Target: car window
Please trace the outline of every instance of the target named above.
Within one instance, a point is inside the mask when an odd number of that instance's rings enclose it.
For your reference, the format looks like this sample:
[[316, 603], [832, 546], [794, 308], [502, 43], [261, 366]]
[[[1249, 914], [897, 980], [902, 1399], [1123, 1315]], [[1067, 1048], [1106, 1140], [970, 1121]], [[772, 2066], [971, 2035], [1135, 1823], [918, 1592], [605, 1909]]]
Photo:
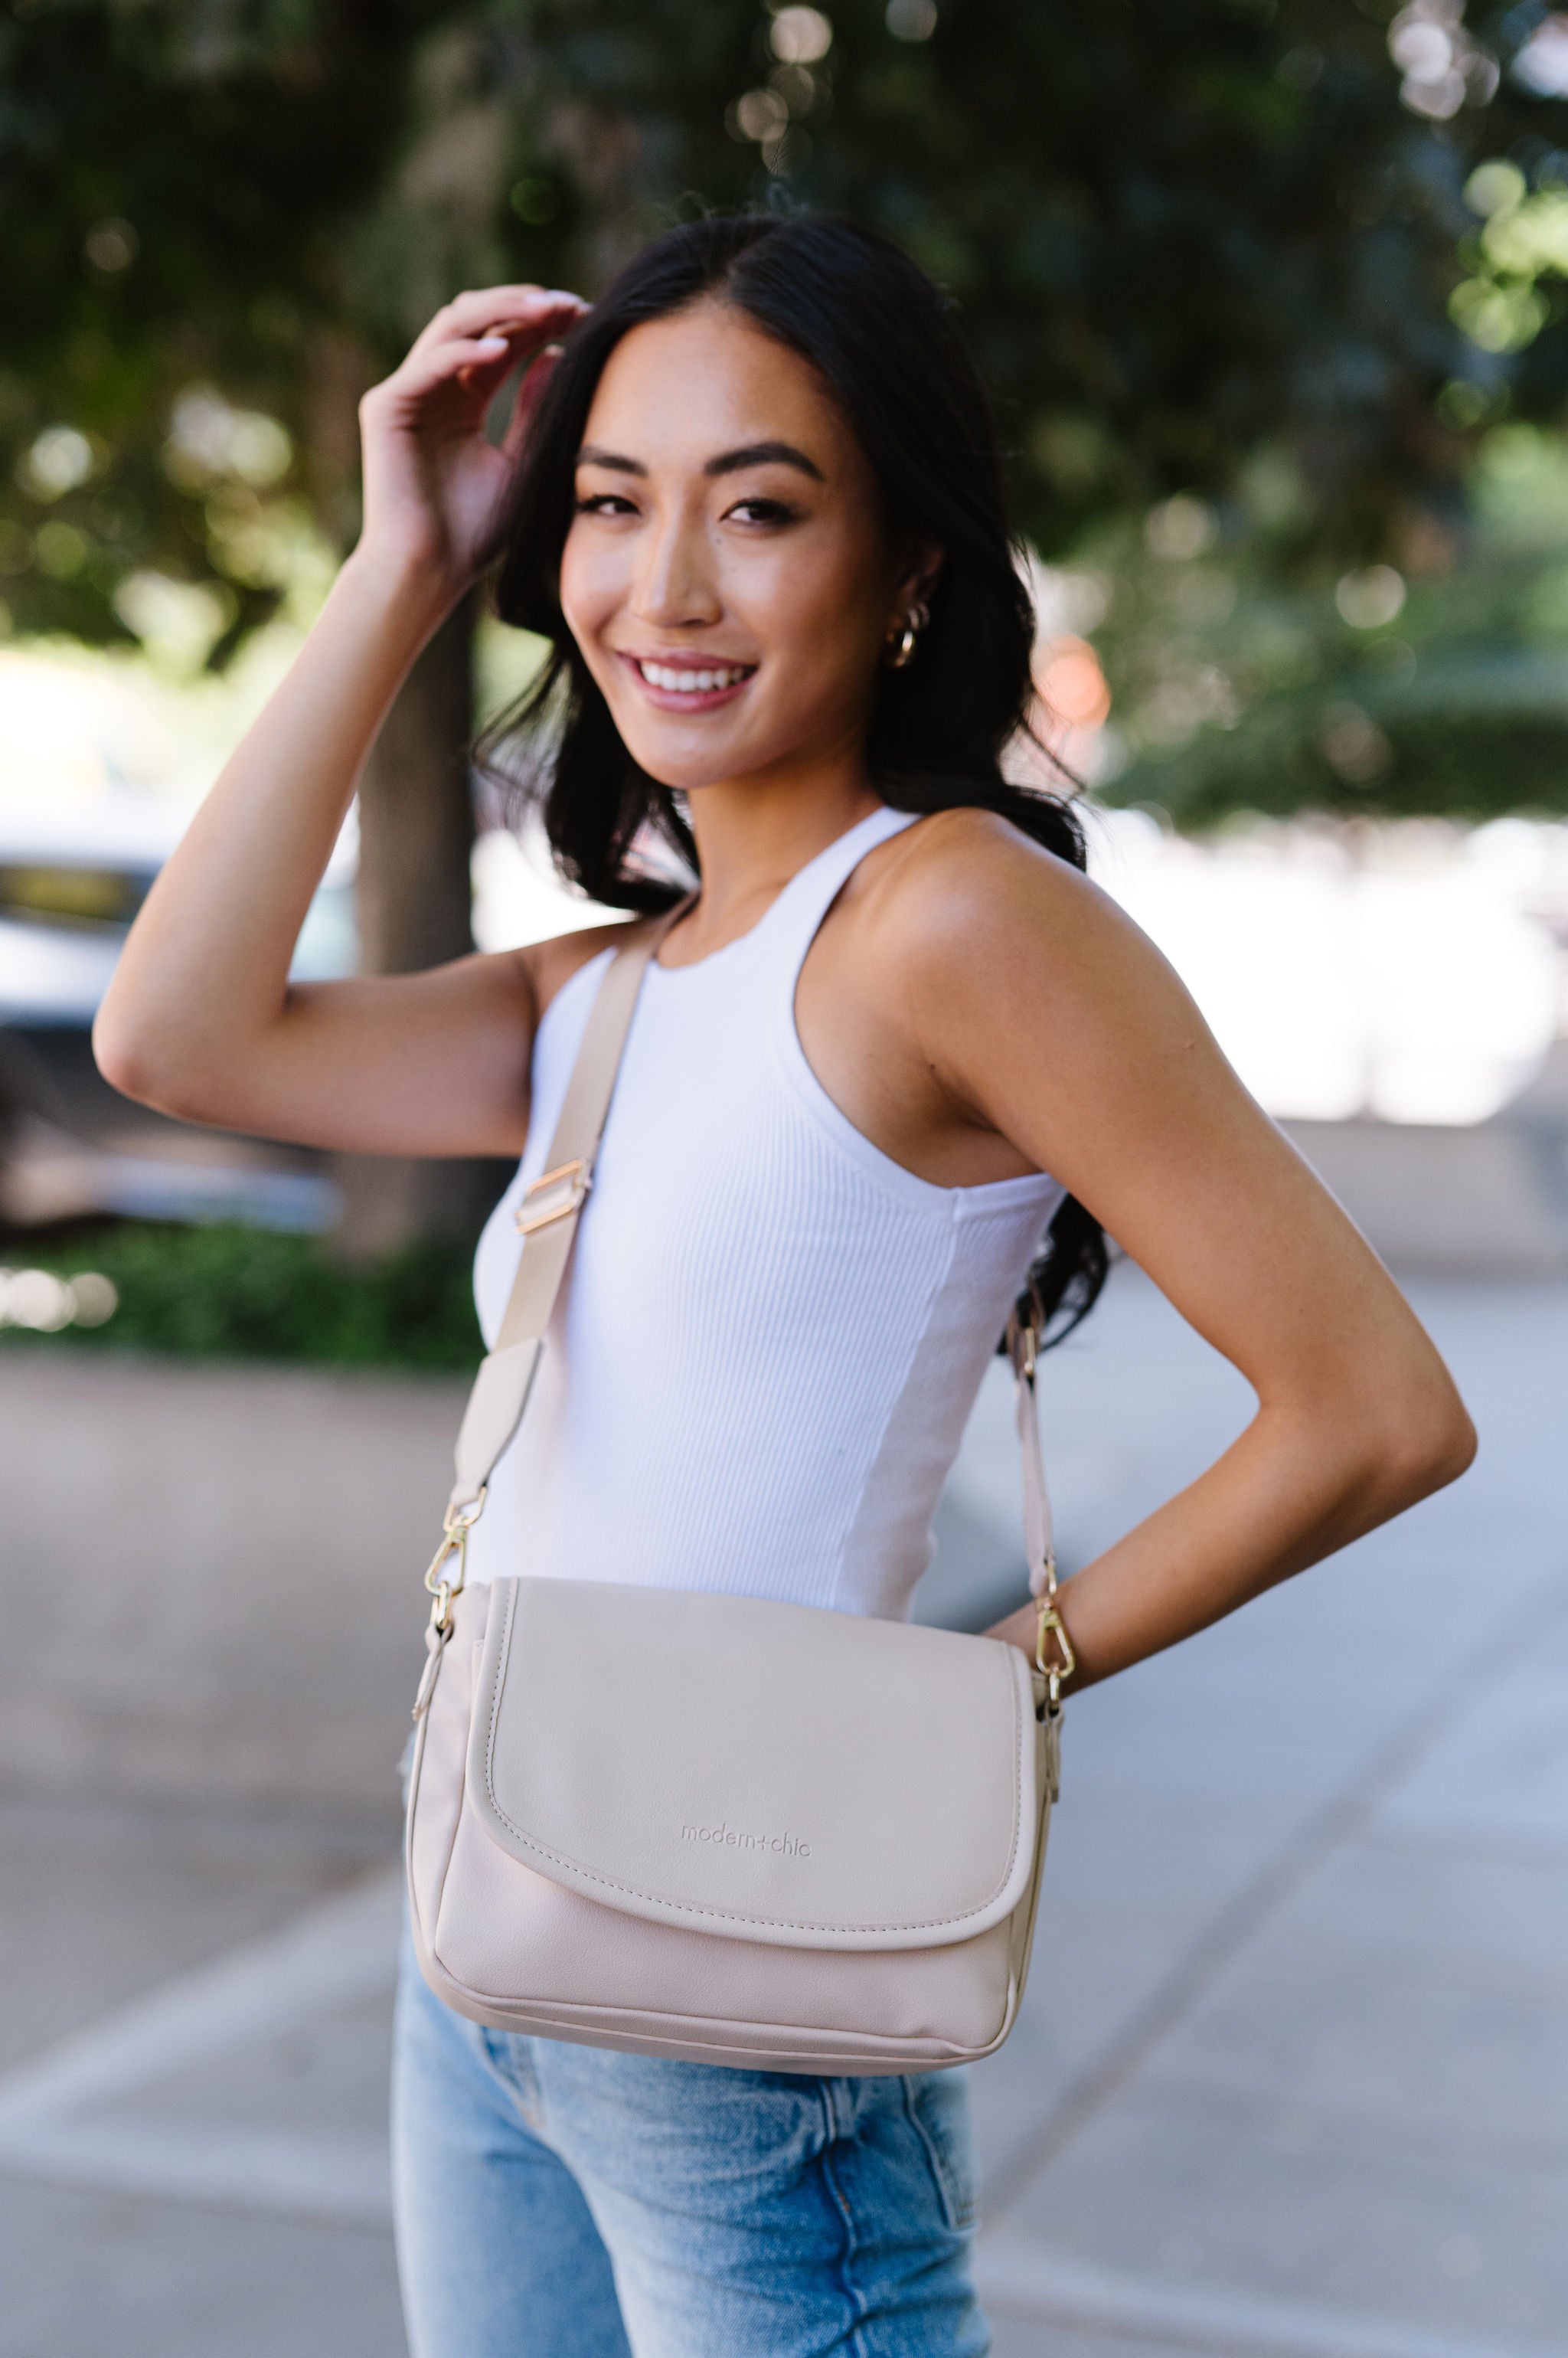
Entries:
[[0, 914], [86, 925], [127, 925], [135, 915], [150, 884], [150, 876], [115, 867], [34, 864], [0, 864]]

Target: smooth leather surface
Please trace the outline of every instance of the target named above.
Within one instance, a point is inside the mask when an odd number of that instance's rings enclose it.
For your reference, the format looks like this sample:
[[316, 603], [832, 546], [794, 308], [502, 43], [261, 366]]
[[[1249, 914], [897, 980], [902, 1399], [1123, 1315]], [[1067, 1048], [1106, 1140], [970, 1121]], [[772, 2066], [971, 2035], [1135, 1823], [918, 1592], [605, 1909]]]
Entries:
[[522, 1863], [587, 1898], [644, 1919], [784, 1946], [872, 1951], [941, 1946], [970, 1939], [1009, 1916], [1027, 1888], [1033, 1862], [1036, 1726], [1028, 1670], [1017, 1650], [1002, 1643], [765, 1600], [589, 1582], [513, 1579], [493, 1584], [467, 1767], [470, 1802], [490, 1838]]
[[[495, 1589], [478, 1589], [456, 1600], [456, 1629], [418, 1736], [408, 1796], [407, 1864], [416, 1946], [426, 1978], [449, 2005], [481, 2023], [634, 2051], [787, 2071], [881, 2073], [957, 2064], [995, 2050], [1012, 2026], [1026, 1972], [1054, 1770], [1054, 1728], [1030, 1717], [1035, 1794], [1027, 1885], [1012, 1911], [978, 1936], [915, 1949], [806, 1948], [673, 1925], [608, 1906], [531, 1868], [496, 1839], [466, 1775], [477, 1702], [483, 1693], [487, 1618], [505, 1614]], [[855, 1622], [853, 1627], [896, 1636], [901, 1625]], [[955, 1645], [985, 1649], [988, 1640], [956, 1639]]]

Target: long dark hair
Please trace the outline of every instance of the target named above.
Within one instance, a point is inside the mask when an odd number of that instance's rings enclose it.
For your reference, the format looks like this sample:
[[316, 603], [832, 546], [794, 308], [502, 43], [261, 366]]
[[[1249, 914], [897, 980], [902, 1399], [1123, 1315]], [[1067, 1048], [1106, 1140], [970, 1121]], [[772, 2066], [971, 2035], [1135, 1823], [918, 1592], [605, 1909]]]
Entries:
[[[712, 297], [732, 304], [765, 332], [811, 362], [827, 384], [877, 475], [891, 532], [935, 542], [945, 557], [914, 662], [883, 672], [866, 752], [870, 773], [885, 804], [914, 814], [969, 806], [995, 811], [1075, 868], [1087, 864], [1082, 826], [1064, 796], [1004, 778], [1001, 755], [1027, 726], [1035, 617], [1009, 531], [997, 441], [984, 394], [941, 296], [917, 266], [892, 243], [848, 221], [816, 215], [703, 219], [671, 230], [640, 254], [572, 330], [542, 402], [514, 489], [494, 599], [501, 620], [546, 639], [550, 655], [524, 697], [481, 741], [481, 763], [508, 790], [516, 816], [537, 812], [561, 875], [599, 902], [643, 913], [667, 908], [698, 870], [695, 842], [678, 797], [633, 762], [564, 619], [557, 584], [572, 514], [577, 458], [594, 394], [610, 353], [630, 329]], [[1091, 1308], [1107, 1275], [1107, 1243], [1098, 1222], [1070, 1196], [1057, 1213], [1022, 1300], [1058, 1339]]]

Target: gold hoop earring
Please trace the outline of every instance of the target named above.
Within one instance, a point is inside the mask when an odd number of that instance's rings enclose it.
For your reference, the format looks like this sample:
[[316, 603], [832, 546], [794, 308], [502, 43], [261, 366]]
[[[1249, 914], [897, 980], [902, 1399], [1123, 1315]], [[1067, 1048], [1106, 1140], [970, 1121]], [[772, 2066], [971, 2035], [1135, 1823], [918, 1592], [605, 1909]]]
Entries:
[[919, 633], [925, 627], [929, 620], [929, 611], [925, 602], [916, 600], [897, 634], [889, 633], [887, 661], [890, 667], [899, 669], [906, 667], [912, 661], [916, 651]]

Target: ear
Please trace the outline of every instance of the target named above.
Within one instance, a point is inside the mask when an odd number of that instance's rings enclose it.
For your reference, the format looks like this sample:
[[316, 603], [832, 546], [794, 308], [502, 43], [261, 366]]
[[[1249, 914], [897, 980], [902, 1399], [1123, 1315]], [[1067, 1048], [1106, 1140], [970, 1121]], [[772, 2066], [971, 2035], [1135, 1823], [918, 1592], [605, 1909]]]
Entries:
[[915, 603], [928, 605], [946, 560], [946, 552], [935, 541], [924, 538], [911, 540], [900, 554], [893, 601], [895, 618], [901, 622]]
[[927, 609], [948, 554], [936, 540], [916, 540], [911, 536], [896, 557], [898, 575], [893, 585], [893, 610], [889, 617], [889, 632], [901, 632], [915, 608]]

